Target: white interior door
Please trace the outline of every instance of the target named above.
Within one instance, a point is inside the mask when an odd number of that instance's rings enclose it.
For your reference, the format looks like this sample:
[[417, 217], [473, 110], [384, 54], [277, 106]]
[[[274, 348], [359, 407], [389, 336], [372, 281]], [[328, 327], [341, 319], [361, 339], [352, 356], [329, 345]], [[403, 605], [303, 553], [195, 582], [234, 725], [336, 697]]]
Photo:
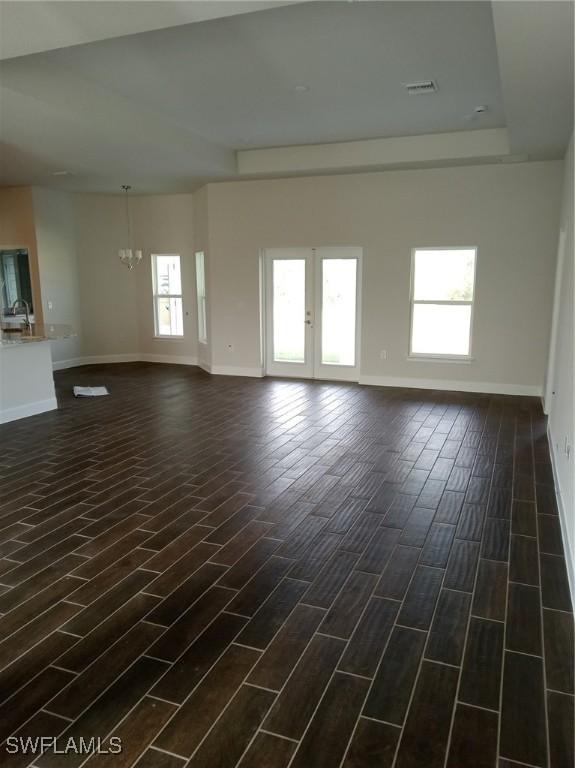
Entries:
[[266, 372], [271, 375], [358, 381], [359, 375], [361, 256], [361, 249], [348, 247], [327, 247], [321, 248], [268, 249], [265, 253]]

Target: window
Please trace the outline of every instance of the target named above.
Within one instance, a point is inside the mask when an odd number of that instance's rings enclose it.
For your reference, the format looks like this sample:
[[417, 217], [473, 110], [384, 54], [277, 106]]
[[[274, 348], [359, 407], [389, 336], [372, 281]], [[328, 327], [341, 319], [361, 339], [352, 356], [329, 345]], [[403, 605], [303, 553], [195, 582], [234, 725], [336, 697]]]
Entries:
[[477, 248], [423, 248], [414, 250], [412, 256], [411, 303], [411, 327], [410, 356], [458, 358], [470, 357], [476, 258]]
[[200, 343], [207, 344], [207, 324], [206, 301], [205, 266], [204, 252], [196, 252], [195, 256], [196, 266], [196, 281], [197, 301], [198, 323], [198, 338]]
[[163, 254], [159, 255], [153, 254], [152, 258], [155, 328], [155, 335], [159, 337], [166, 337], [183, 336], [183, 319], [182, 296], [180, 264], [180, 256], [176, 254]]

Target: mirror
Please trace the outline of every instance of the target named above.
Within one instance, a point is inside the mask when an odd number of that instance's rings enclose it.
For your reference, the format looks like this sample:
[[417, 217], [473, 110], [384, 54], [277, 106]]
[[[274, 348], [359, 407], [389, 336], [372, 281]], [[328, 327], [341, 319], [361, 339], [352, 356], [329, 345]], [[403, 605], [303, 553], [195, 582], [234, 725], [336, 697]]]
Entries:
[[[12, 314], [12, 307], [15, 301], [22, 300], [28, 302], [30, 315], [33, 315], [33, 303], [28, 254], [27, 249], [13, 249], [9, 250], [0, 250], [0, 280], [2, 307], [2, 316], [8, 316]], [[24, 306], [19, 306], [16, 310], [17, 315], [25, 314]]]

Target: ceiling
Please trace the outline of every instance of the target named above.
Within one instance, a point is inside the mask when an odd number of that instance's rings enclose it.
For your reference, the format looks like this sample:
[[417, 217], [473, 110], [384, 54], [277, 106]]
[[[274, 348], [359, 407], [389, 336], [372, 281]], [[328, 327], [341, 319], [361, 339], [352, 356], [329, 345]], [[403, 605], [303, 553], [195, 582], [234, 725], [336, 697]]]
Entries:
[[[41, 67], [72, 71], [82, 82], [96, 85], [225, 147], [240, 148], [246, 143], [258, 146], [276, 146], [459, 130], [473, 127], [465, 118], [477, 104], [491, 103], [483, 122], [490, 128], [504, 123], [498, 73], [495, 39], [489, 3], [326, 3], [320, 2], [237, 16], [203, 24], [194, 24], [52, 52], [41, 57]], [[402, 84], [431, 77], [437, 81], [440, 89], [435, 96], [409, 96]], [[303, 92], [293, 90], [297, 85], [310, 88]], [[409, 36], [409, 52], [404, 45]]]
[[[0, 43], [0, 184], [35, 184], [87, 191], [116, 191], [124, 182], [143, 192], [192, 190], [209, 180], [238, 178], [238, 168], [265, 167], [267, 175], [286, 172], [285, 152], [301, 158], [293, 165], [297, 173], [350, 170], [348, 157], [369, 157], [363, 167], [392, 167], [399, 136], [403, 161], [425, 163], [427, 146], [445, 134], [465, 135], [466, 157], [495, 160], [510, 152], [535, 157], [560, 157], [572, 130], [573, 100], [572, 2], [496, 2], [463, 2], [314, 2], [310, 3], [176, 2], [132, 2], [0, 3], [3, 31]], [[406, 93], [405, 83], [429, 79], [437, 82], [437, 93], [414, 96]], [[428, 155], [436, 163], [466, 160], [460, 153], [449, 158], [449, 145], [459, 143], [453, 138], [442, 155]], [[313, 159], [327, 144], [330, 161], [327, 167]], [[265, 152], [265, 165], [242, 162], [244, 155], [252, 159]], [[281, 147], [282, 164], [276, 164], [272, 147]], [[473, 111], [480, 104], [488, 107], [481, 115]], [[349, 153], [356, 146], [370, 151]]]
[[1, 0], [0, 9], [0, 60], [106, 39], [264, 9], [285, 4], [279, 0], [266, 1], [262, 0], [201, 0], [170, 2], [162, 0], [56, 0]]
[[565, 148], [573, 128], [574, 100], [573, 96], [574, 52], [574, 2], [531, 2], [519, 2], [517, 9], [514, 2], [493, 2], [493, 12], [506, 116], [510, 134], [511, 151], [518, 153], [526, 153], [538, 156], [560, 156]]

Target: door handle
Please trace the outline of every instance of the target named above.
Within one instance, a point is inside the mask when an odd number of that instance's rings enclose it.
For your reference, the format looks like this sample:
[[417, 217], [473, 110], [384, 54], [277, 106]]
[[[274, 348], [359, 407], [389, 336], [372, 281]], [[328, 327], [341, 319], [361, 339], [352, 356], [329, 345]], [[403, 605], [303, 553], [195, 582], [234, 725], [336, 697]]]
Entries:
[[310, 320], [304, 320], [304, 323], [310, 325], [312, 325], [312, 321]]

